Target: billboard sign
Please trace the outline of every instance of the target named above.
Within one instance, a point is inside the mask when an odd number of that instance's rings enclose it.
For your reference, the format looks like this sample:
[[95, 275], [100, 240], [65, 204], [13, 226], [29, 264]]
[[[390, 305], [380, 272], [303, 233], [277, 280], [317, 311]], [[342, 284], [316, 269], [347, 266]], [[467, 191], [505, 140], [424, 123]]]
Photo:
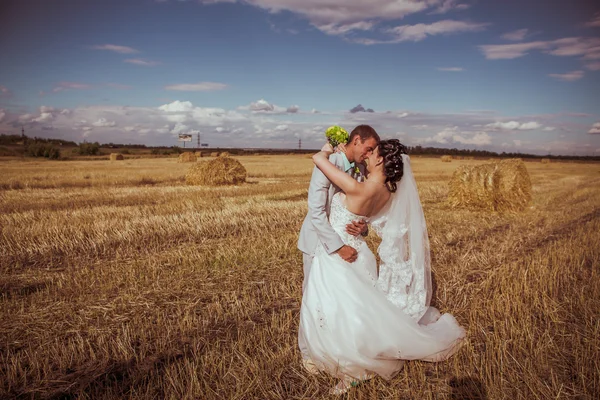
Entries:
[[179, 136], [178, 141], [185, 142], [191, 142], [192, 140], [192, 135], [190, 134], [179, 134]]

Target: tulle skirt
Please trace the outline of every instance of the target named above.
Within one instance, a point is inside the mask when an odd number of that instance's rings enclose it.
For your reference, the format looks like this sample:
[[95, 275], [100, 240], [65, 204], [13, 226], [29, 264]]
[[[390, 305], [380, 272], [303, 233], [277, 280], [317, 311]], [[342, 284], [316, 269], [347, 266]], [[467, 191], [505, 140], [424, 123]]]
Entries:
[[403, 360], [422, 360], [434, 362], [445, 360], [459, 349], [465, 336], [465, 331], [450, 314], [441, 314], [432, 306], [419, 322], [402, 312], [400, 308], [388, 301], [386, 297], [376, 286], [377, 273], [375, 256], [364, 242], [358, 250], [358, 259], [353, 263], [348, 263], [336, 254], [328, 255], [320, 247], [316, 251], [303, 295], [300, 317], [300, 335], [306, 343], [306, 353], [302, 356], [313, 361], [319, 369], [341, 378], [363, 379], [375, 373], [386, 379], [393, 377], [403, 366]]

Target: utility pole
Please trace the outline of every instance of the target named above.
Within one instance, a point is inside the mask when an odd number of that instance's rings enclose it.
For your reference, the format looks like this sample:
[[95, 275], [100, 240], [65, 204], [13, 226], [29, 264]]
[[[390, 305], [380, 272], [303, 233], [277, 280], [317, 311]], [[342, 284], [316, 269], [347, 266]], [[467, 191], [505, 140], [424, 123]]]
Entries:
[[301, 138], [299, 138], [298, 147], [299, 150], [301, 150]]
[[199, 131], [197, 134], [197, 146], [198, 150], [199, 150], [201, 146], [200, 133]]

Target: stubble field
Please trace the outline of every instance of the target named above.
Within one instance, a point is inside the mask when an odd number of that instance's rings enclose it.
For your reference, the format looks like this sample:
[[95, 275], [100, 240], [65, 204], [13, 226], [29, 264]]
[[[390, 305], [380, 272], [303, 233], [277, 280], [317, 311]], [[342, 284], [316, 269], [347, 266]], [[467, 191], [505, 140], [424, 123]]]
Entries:
[[[273, 399], [326, 398], [334, 380], [324, 375], [310, 376], [301, 368], [296, 342], [302, 278], [301, 254], [296, 248], [297, 235], [306, 212], [306, 196], [313, 161], [304, 155], [238, 157], [249, 173], [248, 183], [237, 187], [205, 188], [185, 186], [183, 177], [190, 164], [178, 164], [175, 159], [134, 159], [122, 161], [0, 161], [0, 398], [47, 399]], [[501, 214], [481, 211], [454, 210], [445, 204], [449, 179], [457, 166], [484, 161], [455, 161], [443, 164], [439, 159], [413, 158], [413, 165], [429, 229], [435, 285], [433, 303], [444, 312], [451, 312], [468, 331], [468, 342], [459, 353], [445, 363], [409, 362], [391, 382], [376, 378], [349, 392], [349, 399], [600, 399], [600, 164], [526, 162], [533, 184], [533, 202], [525, 212]], [[374, 250], [378, 241], [371, 235], [368, 239]]]

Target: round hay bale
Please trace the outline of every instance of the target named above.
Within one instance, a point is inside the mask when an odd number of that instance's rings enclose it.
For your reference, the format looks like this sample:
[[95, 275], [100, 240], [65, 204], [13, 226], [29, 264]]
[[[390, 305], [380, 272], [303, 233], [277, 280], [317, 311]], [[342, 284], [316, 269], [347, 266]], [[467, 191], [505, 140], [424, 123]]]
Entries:
[[450, 155], [445, 155], [441, 156], [441, 161], [444, 162], [451, 162], [452, 160], [452, 156]]
[[213, 152], [209, 155], [212, 157], [218, 157], [219, 155], [219, 153], [217, 152]]
[[531, 191], [532, 186], [530, 178], [523, 160], [507, 159], [499, 162], [470, 166], [465, 165], [460, 167], [454, 172], [450, 185], [448, 203], [454, 207], [463, 207], [475, 209], [484, 209], [496, 211], [515, 211], [524, 209], [531, 200], [532, 196]]
[[213, 186], [226, 185], [233, 185], [245, 182], [247, 174], [246, 170], [240, 162], [230, 157], [218, 157], [210, 161], [201, 161], [191, 167], [185, 175], [186, 184], [191, 185]]
[[197, 160], [196, 156], [191, 152], [184, 152], [180, 154], [178, 158], [178, 163], [196, 162]]
[[113, 161], [120, 160], [124, 160], [124, 156], [122, 154], [116, 153], [111, 153], [110, 156], [110, 160]]
[[198, 151], [197, 151], [194, 153], [197, 158], [201, 158], [203, 157], [202, 152]]
[[230, 153], [228, 152], [222, 152], [218, 155], [221, 157], [229, 157], [230, 155]]
[[541, 161], [541, 163], [549, 163], [551, 162], [549, 158], [542, 158]]

